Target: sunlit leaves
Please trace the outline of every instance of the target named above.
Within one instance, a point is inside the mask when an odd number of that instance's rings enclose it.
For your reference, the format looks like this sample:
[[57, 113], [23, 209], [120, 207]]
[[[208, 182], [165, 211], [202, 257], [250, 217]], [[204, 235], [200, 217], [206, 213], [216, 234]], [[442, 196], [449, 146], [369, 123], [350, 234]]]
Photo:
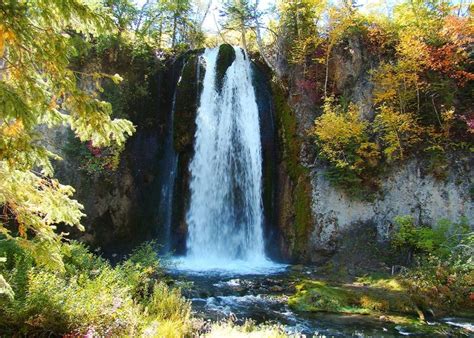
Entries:
[[[55, 231], [57, 223], [76, 227], [81, 230], [82, 206], [72, 198], [74, 191], [73, 187], [61, 185], [54, 177], [51, 160], [60, 158], [46, 148], [41, 128], [52, 128], [65, 125], [70, 126], [81, 140], [87, 140], [98, 146], [122, 145], [135, 129], [131, 122], [121, 119], [112, 119], [110, 103], [100, 101], [94, 91], [100, 89], [100, 79], [106, 76], [117, 84], [123, 79], [117, 74], [109, 76], [101, 73], [79, 73], [70, 68], [70, 58], [77, 54], [72, 36], [86, 40], [99, 34], [113, 32], [113, 25], [103, 6], [98, 2], [77, 0], [55, 1], [38, 0], [22, 2], [12, 0], [0, 3], [0, 81], [0, 203], [5, 211], [0, 224], [0, 232], [8, 236], [16, 237], [22, 244], [37, 254], [37, 259], [57, 266], [61, 265], [56, 253], [41, 243], [47, 243], [49, 248], [54, 248], [59, 238]], [[92, 81], [99, 85], [91, 88], [78, 85], [87, 81]], [[32, 237], [37, 237], [35, 243], [28, 240]]]
[[326, 158], [334, 165], [341, 168], [347, 167], [352, 170], [358, 170], [364, 167], [364, 161], [368, 159], [369, 165], [376, 163], [379, 157], [379, 153], [376, 145], [370, 141], [367, 133], [368, 129], [368, 123], [360, 118], [360, 113], [358, 108], [355, 104], [350, 104], [347, 110], [343, 110], [341, 106], [335, 104], [334, 99], [331, 97], [325, 100], [323, 115], [316, 120], [312, 133], [316, 138], [321, 150], [321, 154]]
[[381, 134], [381, 139], [385, 142], [384, 152], [388, 160], [392, 161], [396, 159], [404, 159], [406, 150], [420, 142], [421, 129], [418, 125], [416, 119], [409, 113], [404, 113], [394, 110], [387, 106], [382, 106], [380, 109], [375, 121], [375, 130]]

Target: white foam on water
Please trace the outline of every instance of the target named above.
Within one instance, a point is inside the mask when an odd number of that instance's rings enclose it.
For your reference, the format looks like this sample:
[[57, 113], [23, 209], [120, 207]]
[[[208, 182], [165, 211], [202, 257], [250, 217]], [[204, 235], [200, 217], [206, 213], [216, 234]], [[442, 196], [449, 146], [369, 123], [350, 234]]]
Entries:
[[265, 258], [261, 260], [249, 260], [235, 259], [229, 260], [221, 259], [198, 259], [190, 257], [177, 257], [172, 260], [172, 270], [176, 270], [187, 274], [204, 275], [238, 276], [247, 275], [275, 274], [284, 271], [288, 266], [288, 265], [277, 263]]
[[464, 322], [459, 319], [453, 318], [444, 318], [443, 322], [444, 321], [447, 324], [452, 326], [459, 327], [466, 330], [470, 332], [474, 332], [474, 323], [468, 322]]

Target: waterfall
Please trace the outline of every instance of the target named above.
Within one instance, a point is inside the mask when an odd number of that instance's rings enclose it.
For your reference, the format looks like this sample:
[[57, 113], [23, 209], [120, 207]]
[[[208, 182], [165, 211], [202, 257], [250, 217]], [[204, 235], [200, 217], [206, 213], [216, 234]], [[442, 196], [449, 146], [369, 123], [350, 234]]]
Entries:
[[202, 57], [206, 65], [206, 69], [196, 122], [195, 153], [190, 166], [191, 177], [190, 188], [191, 194], [190, 205], [186, 218], [188, 226], [187, 255], [184, 261], [186, 266], [198, 269], [228, 268], [233, 264], [240, 267], [244, 265], [259, 266], [270, 263], [265, 257], [262, 227], [263, 219], [262, 194], [262, 162], [259, 115], [252, 80], [250, 63], [245, 52], [234, 46], [236, 58], [226, 72], [221, 90], [216, 89], [216, 65], [219, 49], [207, 49]]

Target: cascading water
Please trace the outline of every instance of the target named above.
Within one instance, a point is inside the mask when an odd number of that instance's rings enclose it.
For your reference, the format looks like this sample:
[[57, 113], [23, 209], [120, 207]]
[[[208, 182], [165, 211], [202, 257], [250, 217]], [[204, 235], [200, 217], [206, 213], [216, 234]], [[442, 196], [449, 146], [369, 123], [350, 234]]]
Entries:
[[190, 207], [187, 216], [188, 231], [187, 256], [181, 263], [182, 267], [198, 271], [219, 269], [244, 271], [276, 266], [265, 257], [262, 227], [263, 218], [262, 197], [262, 164], [259, 117], [254, 89], [252, 84], [250, 63], [245, 53], [239, 47], [234, 47], [236, 57], [231, 66], [227, 69], [221, 90], [216, 87], [216, 65], [219, 49], [207, 49], [202, 57], [206, 64], [206, 70], [196, 123], [197, 127], [195, 138], [195, 155], [190, 165], [191, 179], [190, 185], [191, 195]]

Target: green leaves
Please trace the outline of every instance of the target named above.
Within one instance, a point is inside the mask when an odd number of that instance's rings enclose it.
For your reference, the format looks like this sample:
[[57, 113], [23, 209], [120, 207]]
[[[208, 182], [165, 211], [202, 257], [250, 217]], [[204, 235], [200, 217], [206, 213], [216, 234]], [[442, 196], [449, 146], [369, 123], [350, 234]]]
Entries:
[[[190, 321], [191, 310], [190, 303], [181, 297], [179, 289], [169, 287], [163, 282], [157, 281], [161, 267], [152, 244], [145, 244], [134, 252], [128, 259], [114, 267], [106, 260], [92, 253], [82, 244], [75, 242], [58, 244], [59, 249], [46, 244], [42, 249], [58, 252], [58, 259], [65, 265], [63, 270], [33, 262], [31, 258], [31, 251], [19, 246], [16, 240], [0, 240], [0, 257], [8, 256], [8, 264], [0, 263], [0, 330], [7, 335], [20, 332], [24, 334], [39, 335], [46, 333], [83, 335], [93, 331], [96, 336], [110, 335], [115, 336], [152, 336], [161, 337], [188, 336], [191, 330]], [[5, 290], [16, 297], [5, 296]], [[3, 281], [10, 283], [10, 289]], [[166, 332], [162, 328], [168, 328]]]
[[11, 287], [6, 281], [2, 275], [0, 273], [0, 296], [4, 295], [8, 297], [10, 300], [14, 299], [14, 293]]
[[[1, 273], [0, 276], [0, 298], [3, 294], [11, 300], [15, 299], [14, 298], [14, 294], [13, 290], [6, 280], [5, 279]], [[6, 257], [0, 257], [0, 264], [4, 263], [8, 260], [7, 259]]]
[[[84, 39], [113, 31], [112, 21], [105, 8], [96, 2], [72, 0], [58, 1], [35, 0], [21, 3], [14, 1], [0, 4], [0, 49], [5, 65], [1, 70], [0, 85], [0, 205], [5, 209], [5, 215], [0, 224], [0, 232], [10, 237], [15, 237], [20, 244], [34, 253], [38, 262], [63, 269], [58, 250], [59, 237], [55, 232], [55, 225], [59, 223], [83, 229], [81, 222], [83, 206], [73, 199], [74, 189], [55, 180], [51, 159], [61, 159], [46, 147], [43, 130], [65, 125], [70, 127], [82, 141], [91, 141], [95, 146], [122, 145], [136, 129], [130, 121], [111, 118], [112, 111], [110, 103], [99, 100], [93, 89], [85, 85], [90, 80], [100, 83], [101, 78], [108, 77], [115, 83], [123, 81], [119, 74], [109, 75], [98, 73], [78, 73], [70, 68], [70, 58], [77, 54], [73, 36], [79, 35]], [[34, 243], [29, 240], [33, 237], [37, 239]]]
[[405, 216], [397, 216], [394, 220], [397, 227], [392, 239], [392, 245], [399, 249], [407, 248], [418, 252], [422, 254], [431, 254], [443, 259], [448, 258], [455, 248], [463, 242], [470, 234], [470, 229], [466, 219], [461, 219], [458, 223], [454, 223], [446, 219], [440, 219], [437, 223], [432, 226], [417, 226], [412, 216], [407, 215]]

